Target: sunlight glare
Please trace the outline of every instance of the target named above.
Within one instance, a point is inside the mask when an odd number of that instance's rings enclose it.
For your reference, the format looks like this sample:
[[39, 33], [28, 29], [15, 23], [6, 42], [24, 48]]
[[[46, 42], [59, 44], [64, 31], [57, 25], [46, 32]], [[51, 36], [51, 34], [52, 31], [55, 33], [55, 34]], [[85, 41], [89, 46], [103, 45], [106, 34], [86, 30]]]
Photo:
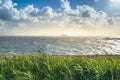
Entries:
[[120, 0], [109, 0], [112, 2], [116, 3], [120, 3]]

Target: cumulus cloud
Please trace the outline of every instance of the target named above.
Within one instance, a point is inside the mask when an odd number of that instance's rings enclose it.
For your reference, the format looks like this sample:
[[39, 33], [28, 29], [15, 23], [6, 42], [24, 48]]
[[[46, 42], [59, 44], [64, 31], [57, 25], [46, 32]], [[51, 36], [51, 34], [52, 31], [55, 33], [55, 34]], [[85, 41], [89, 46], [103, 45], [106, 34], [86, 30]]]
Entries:
[[66, 12], [71, 10], [70, 2], [67, 0], [61, 0], [61, 9]]
[[10, 0], [2, 0], [2, 4], [0, 10], [0, 19], [6, 21], [16, 21], [20, 22], [24, 21], [22, 22], [36, 21], [38, 22], [44, 20], [45, 22], [45, 18], [47, 20], [57, 20], [55, 21], [59, 20], [58, 21], [62, 20], [61, 21], [65, 20], [69, 22], [69, 21], [74, 20], [72, 21], [79, 19], [79, 21], [83, 18], [90, 18], [94, 19], [105, 18], [107, 16], [104, 12], [100, 11], [99, 12], [95, 11], [95, 9], [87, 5], [79, 6], [76, 7], [76, 9], [72, 9], [70, 5], [70, 2], [67, 0], [61, 0], [61, 9], [60, 7], [59, 12], [54, 11], [51, 7], [47, 6], [42, 8], [41, 10], [37, 8], [36, 9], [33, 5], [29, 5], [24, 8], [19, 10], [13, 6], [17, 6], [17, 4], [16, 3], [12, 3], [12, 1]]
[[39, 16], [48, 17], [54, 17], [55, 15], [55, 14], [52, 8], [48, 6], [44, 7], [43, 8], [40, 13], [42, 14]]
[[19, 11], [15, 8], [13, 7], [18, 5], [16, 3], [12, 3], [12, 1], [10, 0], [1, 0], [0, 11], [0, 19], [6, 21], [12, 21], [16, 18], [17, 18]]
[[[6, 26], [8, 30], [9, 28], [9, 27], [13, 29], [13, 28], [20, 27], [24, 28], [28, 25], [27, 24], [31, 23], [35, 24], [39, 24], [39, 28], [42, 22], [43, 23], [48, 23], [46, 24], [52, 23], [56, 23], [57, 27], [61, 26], [68, 27], [74, 27], [72, 26], [79, 27], [87, 27], [85, 26], [94, 27], [100, 27], [114, 25], [119, 25], [119, 23], [113, 18], [111, 19], [105, 12], [101, 11], [96, 11], [94, 8], [87, 5], [79, 5], [75, 7], [77, 8], [72, 9], [68, 0], [61, 0], [60, 5], [61, 3], [61, 7], [57, 10], [52, 9], [50, 6], [46, 6], [41, 9], [34, 7], [34, 5], [29, 5], [23, 8], [18, 10], [15, 6], [17, 6], [17, 4], [12, 2], [12, 0], [0, 0], [0, 21], [3, 23], [0, 23], [1, 28], [5, 29]], [[94, 1], [98, 1], [100, 0], [96, 0]]]

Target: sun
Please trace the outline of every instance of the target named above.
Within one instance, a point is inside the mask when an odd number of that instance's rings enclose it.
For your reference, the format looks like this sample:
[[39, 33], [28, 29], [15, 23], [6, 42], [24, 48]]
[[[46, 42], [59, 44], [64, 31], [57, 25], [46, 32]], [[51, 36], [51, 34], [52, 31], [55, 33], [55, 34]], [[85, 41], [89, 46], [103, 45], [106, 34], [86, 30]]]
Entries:
[[118, 9], [120, 6], [120, 0], [110, 0], [109, 6], [115, 9]]
[[110, 0], [111, 2], [118, 3], [119, 2], [120, 4], [120, 0]]

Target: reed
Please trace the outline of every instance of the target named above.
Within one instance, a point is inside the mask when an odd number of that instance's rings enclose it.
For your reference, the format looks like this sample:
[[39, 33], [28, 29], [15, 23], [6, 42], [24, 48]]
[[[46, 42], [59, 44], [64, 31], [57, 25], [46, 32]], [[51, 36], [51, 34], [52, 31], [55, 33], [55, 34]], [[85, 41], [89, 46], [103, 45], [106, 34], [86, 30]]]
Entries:
[[66, 56], [51, 55], [41, 54], [34, 54], [36, 55], [28, 54], [22, 54], [18, 55], [0, 55], [0, 80], [120, 80], [120, 56], [107, 56], [109, 55], [103, 56]]

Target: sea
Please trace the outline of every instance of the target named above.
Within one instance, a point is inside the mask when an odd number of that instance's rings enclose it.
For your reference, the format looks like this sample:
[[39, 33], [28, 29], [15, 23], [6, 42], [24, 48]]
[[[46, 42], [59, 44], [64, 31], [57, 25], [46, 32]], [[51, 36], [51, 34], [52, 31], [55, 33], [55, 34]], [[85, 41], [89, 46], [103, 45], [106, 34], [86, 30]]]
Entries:
[[58, 55], [89, 55], [106, 54], [115, 54], [120, 55], [120, 38], [103, 37], [61, 37], [63, 36], [57, 37], [49, 37], [41, 36], [43, 37], [33, 36], [1, 36], [0, 39], [0, 54], [34, 54], [38, 52], [39, 51], [43, 52], [47, 54]]

